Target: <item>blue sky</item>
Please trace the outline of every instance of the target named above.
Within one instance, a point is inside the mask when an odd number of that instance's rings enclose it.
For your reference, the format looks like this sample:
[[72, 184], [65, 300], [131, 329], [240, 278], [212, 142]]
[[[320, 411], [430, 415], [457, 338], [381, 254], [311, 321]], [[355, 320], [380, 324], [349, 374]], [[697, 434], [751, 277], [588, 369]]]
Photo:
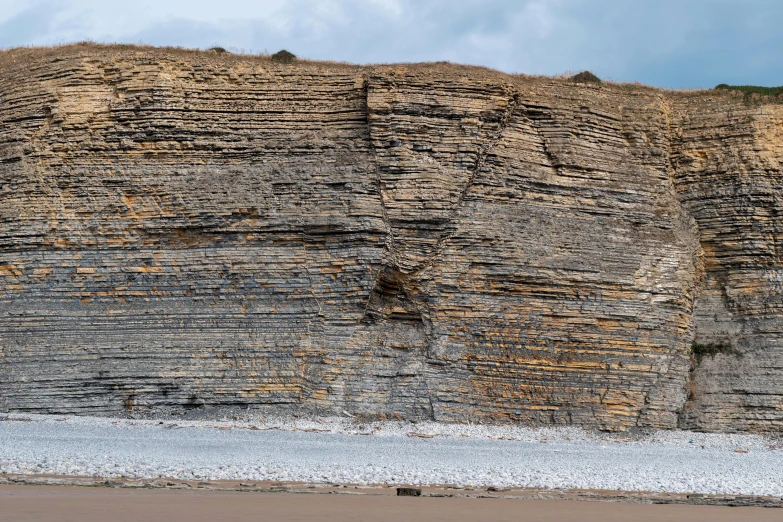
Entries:
[[0, 48], [28, 45], [46, 45], [86, 40], [207, 48], [216, 45], [253, 52], [273, 52], [285, 48], [302, 57], [364, 63], [377, 63], [445, 60], [487, 66], [514, 73], [553, 74], [588, 69], [603, 78], [677, 88], [712, 87], [719, 83], [768, 85], [783, 85], [783, 0], [333, 0], [0, 0]]

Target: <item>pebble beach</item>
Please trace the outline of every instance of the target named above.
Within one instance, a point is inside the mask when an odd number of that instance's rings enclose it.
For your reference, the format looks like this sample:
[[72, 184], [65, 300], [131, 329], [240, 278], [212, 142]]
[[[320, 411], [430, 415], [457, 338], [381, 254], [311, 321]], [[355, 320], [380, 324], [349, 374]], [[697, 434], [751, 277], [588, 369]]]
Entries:
[[756, 435], [710, 434], [682, 431], [651, 431], [633, 434], [592, 432], [576, 428], [536, 428], [458, 424], [391, 422], [362, 423], [349, 418], [291, 419], [265, 418], [217, 421], [140, 420], [48, 415], [0, 414], [0, 473], [13, 474], [148, 478], [162, 477], [185, 480], [269, 480], [353, 484], [444, 484], [505, 487], [562, 488], [657, 492], [783, 496], [783, 450], [779, 439]]

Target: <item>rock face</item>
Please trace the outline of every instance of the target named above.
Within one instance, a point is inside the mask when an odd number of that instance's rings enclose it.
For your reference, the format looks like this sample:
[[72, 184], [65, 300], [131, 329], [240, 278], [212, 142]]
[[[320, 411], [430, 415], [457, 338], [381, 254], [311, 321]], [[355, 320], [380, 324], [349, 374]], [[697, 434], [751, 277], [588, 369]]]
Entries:
[[616, 430], [640, 426], [727, 431], [780, 430], [783, 420], [783, 106], [715, 92], [675, 93], [634, 86], [578, 84], [448, 65], [362, 67], [308, 62], [286, 65], [259, 58], [128, 47], [77, 46], [50, 50], [0, 52], [0, 410], [94, 414], [250, 407], [276, 412], [339, 413], [452, 421], [570, 424]]

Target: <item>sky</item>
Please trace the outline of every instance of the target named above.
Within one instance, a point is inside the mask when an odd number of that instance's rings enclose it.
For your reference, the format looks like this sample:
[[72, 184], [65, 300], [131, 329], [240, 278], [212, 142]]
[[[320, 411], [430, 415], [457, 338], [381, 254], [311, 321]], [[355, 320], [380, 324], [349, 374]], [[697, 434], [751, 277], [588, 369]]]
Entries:
[[361, 63], [441, 61], [481, 65], [512, 73], [553, 75], [588, 70], [605, 79], [624, 82], [639, 82], [665, 88], [710, 88], [720, 83], [783, 86], [783, 0], [221, 0], [0, 0], [0, 48], [60, 44], [85, 40], [205, 48], [221, 46], [230, 50], [258, 53], [287, 49], [300, 57]]

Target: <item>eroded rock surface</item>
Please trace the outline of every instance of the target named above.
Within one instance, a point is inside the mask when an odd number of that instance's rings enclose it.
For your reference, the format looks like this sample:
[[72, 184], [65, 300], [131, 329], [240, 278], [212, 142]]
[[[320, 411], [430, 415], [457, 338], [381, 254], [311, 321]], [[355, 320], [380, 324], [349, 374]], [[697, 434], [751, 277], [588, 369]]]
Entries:
[[[0, 410], [97, 414], [245, 407], [281, 412], [339, 413], [461, 421], [554, 423], [613, 429], [683, 426], [713, 431], [776, 430], [783, 426], [783, 184], [783, 107], [716, 92], [676, 93], [631, 86], [577, 84], [448, 65], [362, 67], [319, 63], [274, 64], [265, 59], [150, 49], [77, 47], [0, 52]], [[730, 347], [704, 355], [700, 347]]]

